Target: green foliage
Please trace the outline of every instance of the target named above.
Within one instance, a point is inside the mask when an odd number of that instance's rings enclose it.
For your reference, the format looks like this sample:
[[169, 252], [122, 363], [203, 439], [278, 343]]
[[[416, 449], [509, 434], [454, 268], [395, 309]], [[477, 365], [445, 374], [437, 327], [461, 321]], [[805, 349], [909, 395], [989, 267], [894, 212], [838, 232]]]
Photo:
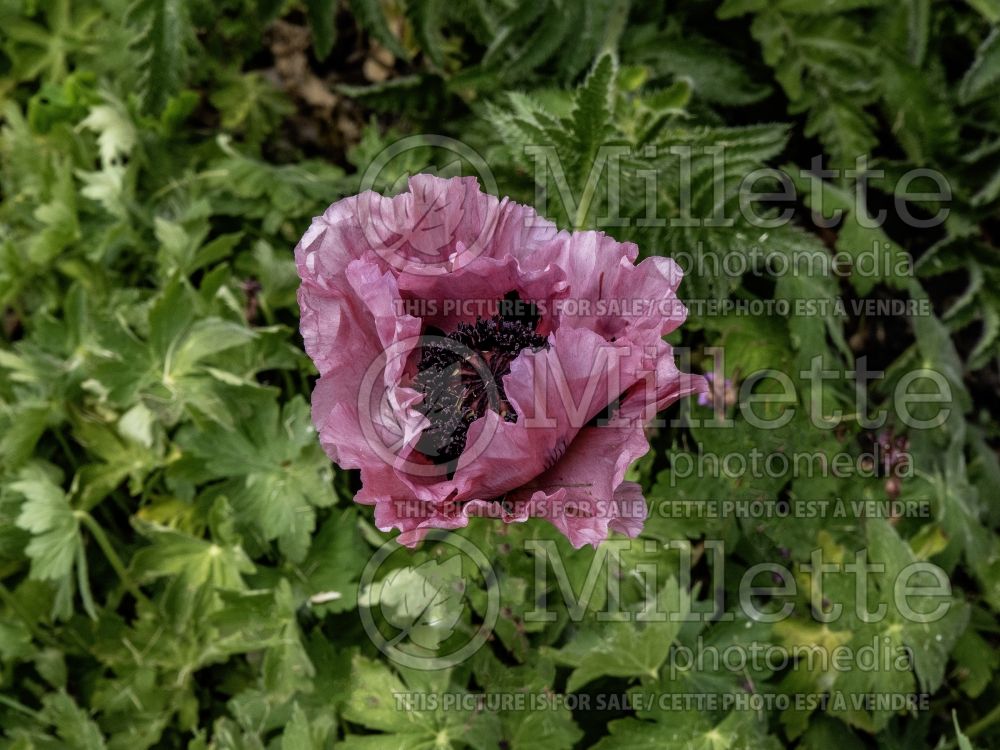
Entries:
[[[1000, 467], [996, 418], [1000, 354], [1000, 128], [1000, 5], [994, 0], [737, 0], [666, 3], [485, 0], [195, 0], [0, 1], [0, 748], [278, 748], [731, 748], [988, 748], [1000, 741], [997, 614], [1000, 610]], [[308, 408], [314, 369], [301, 348], [292, 248], [314, 215], [359, 188], [361, 174], [388, 146], [409, 133], [444, 133], [482, 153], [502, 194], [533, 205], [564, 229], [601, 229], [651, 255], [684, 256], [688, 324], [668, 340], [693, 350], [684, 368], [718, 374], [711, 403], [684, 405], [681, 421], [649, 430], [653, 451], [630, 468], [652, 510], [640, 540], [616, 558], [573, 548], [541, 522], [476, 521], [454, 535], [485, 551], [493, 573], [468, 570], [445, 541], [394, 553], [373, 579], [365, 565], [387, 536], [376, 529], [371, 508], [353, 504], [357, 477], [332, 465], [319, 446]], [[844, 455], [859, 465], [877, 430], [860, 423], [854, 381], [836, 377], [813, 399], [810, 372], [851, 370], [864, 357], [886, 376], [862, 386], [871, 410], [888, 409], [888, 428], [907, 437], [912, 472], [894, 489], [883, 473], [804, 471], [783, 463], [761, 474], [717, 466], [684, 471], [709, 456], [808, 456], [827, 468]], [[838, 561], [863, 551], [885, 570], [861, 590], [853, 574], [829, 574], [823, 601], [800, 578], [792, 615], [777, 624], [747, 617], [736, 590], [739, 577], [763, 563], [807, 564], [815, 549]], [[911, 659], [883, 670], [750, 666], [738, 671], [675, 659], [720, 648], [863, 648], [874, 641], [906, 649]], [[462, 663], [428, 673], [392, 662], [374, 646], [361, 617], [378, 609], [417, 654], [434, 654], [471, 637], [497, 593], [499, 618], [486, 645]], [[929, 561], [949, 575], [948, 616], [928, 624], [907, 617], [890, 583], [908, 565]], [[950, 391], [948, 418], [933, 428], [904, 430], [893, 391], [920, 367], [940, 374]], [[913, 167], [938, 170], [952, 194], [923, 201], [918, 218], [948, 207], [948, 220], [929, 229], [874, 220], [881, 208], [939, 188], [924, 176], [904, 191], [898, 179]], [[825, 502], [842, 515], [670, 513], [683, 503], [705, 510], [718, 500], [754, 500], [768, 509]], [[389, 191], [409, 172], [456, 169], [427, 145], [389, 165], [375, 187]], [[851, 506], [896, 496], [929, 509], [925, 516], [882, 518]], [[864, 703], [866, 694], [926, 692], [930, 702], [917, 713]], [[844, 703], [746, 707], [746, 697], [797, 694], [845, 697]], [[915, 315], [872, 314], [853, 304], [891, 300], [925, 304]], [[735, 314], [710, 306], [787, 302], [789, 314]], [[782, 166], [799, 198], [748, 204], [750, 190], [782, 192]], [[457, 704], [399, 706], [399, 696], [447, 696]], [[550, 701], [531, 711], [501, 701], [518, 694]], [[713, 707], [676, 706], [666, 698], [713, 697]], [[868, 622], [854, 612], [859, 597], [886, 617]], [[861, 173], [809, 177], [815, 167], [860, 168]], [[684, 619], [711, 607], [721, 592], [722, 618]], [[787, 375], [789, 392], [773, 379], [750, 377], [765, 368]], [[849, 614], [825, 624], [815, 616], [841, 604]], [[725, 542], [725, 564], [712, 559], [708, 540]], [[807, 263], [809, 273], [777, 273], [781, 263]], [[871, 248], [885, 252], [877, 270], [864, 270]], [[912, 403], [913, 415], [931, 416], [934, 403]], [[754, 600], [771, 613], [781, 602], [765, 595]], [[650, 602], [671, 617], [643, 619]], [[936, 597], [918, 596], [910, 604], [933, 609]], [[872, 200], [855, 202], [864, 176]], [[609, 695], [629, 704], [595, 709]], [[531, 617], [543, 601], [551, 618]], [[934, 583], [924, 570], [910, 584]]]
[[963, 78], [960, 85], [960, 96], [963, 102], [967, 103], [989, 91], [1000, 79], [1000, 35], [995, 28], [984, 41], [977, 51], [975, 60]]
[[325, 59], [331, 52], [336, 40], [336, 31], [335, 20], [336, 0], [311, 0], [307, 4], [309, 21], [313, 34], [316, 53], [320, 59]]
[[156, 114], [162, 111], [169, 97], [178, 92], [183, 84], [188, 63], [187, 47], [192, 33], [185, 3], [178, 0], [138, 0], [131, 11], [137, 23], [142, 24], [143, 30], [136, 40], [136, 46], [144, 53], [140, 63], [142, 72], [140, 83], [143, 105], [147, 111]]

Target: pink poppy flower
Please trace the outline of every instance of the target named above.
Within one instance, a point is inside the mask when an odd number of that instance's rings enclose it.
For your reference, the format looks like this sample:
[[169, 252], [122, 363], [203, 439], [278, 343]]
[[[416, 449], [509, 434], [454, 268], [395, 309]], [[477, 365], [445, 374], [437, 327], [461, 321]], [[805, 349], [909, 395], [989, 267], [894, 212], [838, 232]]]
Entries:
[[544, 516], [576, 546], [600, 544], [612, 530], [636, 537], [647, 511], [639, 486], [623, 479], [630, 464], [649, 450], [644, 427], [656, 413], [682, 397], [707, 389], [703, 378], [679, 372], [664, 336], [682, 323], [687, 312], [675, 295], [682, 273], [672, 260], [653, 256], [636, 265], [637, 247], [595, 231], [561, 232], [531, 208], [481, 192], [475, 178], [444, 179], [419, 174], [410, 179], [408, 191], [389, 199], [369, 191], [337, 202], [316, 218], [296, 247], [302, 336], [320, 375], [312, 397], [313, 420], [326, 453], [343, 468], [359, 469], [363, 486], [354, 500], [375, 506], [375, 523], [384, 531], [399, 529], [399, 543], [415, 546], [430, 529], [463, 527], [475, 515], [517, 522]]

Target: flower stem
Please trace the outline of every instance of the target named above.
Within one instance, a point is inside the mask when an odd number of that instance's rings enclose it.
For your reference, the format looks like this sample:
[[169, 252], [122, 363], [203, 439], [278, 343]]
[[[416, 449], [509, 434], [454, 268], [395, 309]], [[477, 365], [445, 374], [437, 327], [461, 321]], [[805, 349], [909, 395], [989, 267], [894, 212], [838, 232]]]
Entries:
[[1000, 719], [1000, 703], [977, 721], [971, 724], [962, 732], [970, 738], [980, 734]]
[[124, 586], [133, 596], [139, 602], [152, 606], [152, 602], [145, 596], [131, 577], [104, 531], [94, 518], [86, 511], [78, 510], [73, 513], [81, 523], [88, 528], [95, 540]]

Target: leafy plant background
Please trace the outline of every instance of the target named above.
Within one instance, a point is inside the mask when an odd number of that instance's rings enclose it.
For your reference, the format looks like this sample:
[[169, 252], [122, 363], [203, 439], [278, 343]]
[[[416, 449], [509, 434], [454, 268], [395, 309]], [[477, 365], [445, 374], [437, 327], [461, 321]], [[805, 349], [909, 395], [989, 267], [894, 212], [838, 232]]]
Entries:
[[[572, 748], [971, 748], [1000, 744], [997, 612], [1000, 606], [998, 427], [1000, 123], [1000, 6], [997, 0], [734, 0], [663, 4], [562, 0], [309, 0], [0, 0], [0, 310], [0, 746], [12, 748]], [[838, 168], [865, 152], [887, 177], [874, 185], [872, 204], [891, 207], [893, 179], [913, 166], [939, 169], [955, 191], [947, 224], [917, 230], [891, 218], [884, 228], [868, 229], [851, 213], [833, 230], [819, 230], [803, 206], [794, 225], [765, 233], [755, 227], [607, 227], [652, 252], [857, 252], [878, 242], [915, 259], [915, 274], [794, 276], [690, 274], [681, 290], [685, 299], [930, 299], [935, 315], [908, 319], [831, 314], [782, 318], [692, 315], [681, 339], [704, 369], [703, 347], [724, 346], [731, 380], [766, 366], [797, 373], [819, 354], [825, 367], [845, 369], [861, 356], [888, 375], [870, 388], [875, 406], [887, 404], [893, 383], [917, 366], [933, 366], [950, 381], [956, 406], [944, 427], [908, 434], [916, 474], [902, 483], [899, 497], [930, 502], [931, 519], [651, 519], [645, 537], [690, 540], [698, 576], [707, 575], [701, 538], [726, 540], [728, 585], [759, 562], [804, 561], [815, 547], [837, 556], [863, 548], [892, 571], [912, 560], [931, 560], [949, 572], [956, 597], [948, 618], [923, 629], [901, 619], [884, 585], [870, 593], [891, 608], [886, 622], [818, 624], [801, 594], [795, 619], [775, 626], [744, 621], [728, 592], [734, 622], [634, 625], [569, 619], [564, 602], [554, 623], [525, 623], [534, 565], [524, 541], [551, 536], [544, 524], [475, 523], [461, 533], [492, 554], [505, 597], [495, 638], [468, 663], [435, 674], [398, 669], [379, 656], [359, 626], [357, 580], [381, 536], [351, 500], [357, 479], [331, 466], [319, 448], [307, 414], [312, 369], [298, 339], [292, 247], [311, 219], [336, 198], [356, 192], [363, 167], [395, 138], [419, 132], [448, 133], [484, 153], [504, 194], [532, 203], [538, 187], [522, 144], [553, 145], [577, 197], [600, 145], [629, 146], [622, 177], [623, 209], [639, 217], [646, 206], [643, 170], [678, 173], [671, 146], [728, 147], [721, 194], [731, 210], [742, 174], [761, 165], [804, 167], [816, 153]], [[663, 429], [633, 473], [653, 499], [753, 498], [775, 503], [804, 499], [883, 499], [897, 492], [882, 478], [672, 477], [681, 453], [802, 450], [862, 452], [874, 436], [849, 420], [835, 432], [810, 426], [806, 385], [798, 377], [797, 417], [779, 431], [760, 432], [738, 417], [732, 429]], [[635, 693], [817, 692], [832, 687], [847, 694], [918, 690], [931, 695], [929, 710], [912, 715], [879, 710], [741, 711], [398, 711], [393, 691]], [[708, 644], [862, 645], [879, 636], [914, 649], [914, 670], [832, 673], [691, 671], [674, 677], [664, 666], [672, 643], [695, 645], [700, 635]], [[454, 568], [439, 546], [428, 544], [361, 598], [387, 596], [405, 624], [414, 584]], [[603, 183], [584, 200], [565, 206], [550, 184], [547, 212], [564, 227], [595, 227], [603, 214]], [[479, 615], [445, 600], [430, 623], [418, 623], [424, 643], [466, 637]], [[662, 544], [622, 562], [624, 605], [639, 601], [629, 569], [652, 561], [673, 570], [679, 552]], [[692, 215], [707, 217], [718, 204], [709, 159], [694, 160]], [[675, 610], [707, 593], [670, 580], [660, 594]], [[560, 544], [573, 581], [582, 582], [594, 553]], [[665, 178], [655, 199], [658, 217], [677, 217], [682, 199]], [[852, 207], [849, 179], [827, 183], [824, 204]], [[840, 379], [823, 408], [853, 403], [852, 384]], [[853, 582], [832, 577], [830, 598], [852, 604]], [[486, 582], [465, 576], [469, 601], [481, 607]]]

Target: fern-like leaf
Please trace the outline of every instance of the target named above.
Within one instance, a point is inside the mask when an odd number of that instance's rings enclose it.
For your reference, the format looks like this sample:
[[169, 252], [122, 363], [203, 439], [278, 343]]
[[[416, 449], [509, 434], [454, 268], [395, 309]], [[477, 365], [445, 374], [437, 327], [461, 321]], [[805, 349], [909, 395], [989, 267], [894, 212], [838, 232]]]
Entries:
[[409, 55], [403, 48], [399, 40], [392, 32], [379, 0], [350, 0], [350, 7], [361, 27], [397, 57], [403, 59], [408, 59]]
[[[611, 130], [612, 99], [614, 92], [614, 81], [617, 69], [616, 63], [610, 54], [605, 54], [595, 64], [585, 81], [577, 91], [574, 100], [574, 108], [570, 122], [573, 135], [577, 143], [578, 159], [574, 169], [576, 186], [582, 187], [588, 179], [589, 172], [596, 159], [599, 149], [607, 140]], [[587, 209], [585, 203], [581, 202], [579, 209], [585, 213], [583, 217], [578, 213], [576, 225], [582, 224]]]
[[964, 104], [978, 98], [993, 89], [1000, 80], [1000, 27], [994, 29], [977, 50], [975, 61], [966, 73], [961, 82], [959, 90], [959, 97]]
[[146, 111], [157, 114], [162, 111], [169, 97], [179, 91], [184, 85], [188, 64], [187, 46], [194, 37], [184, 0], [139, 0], [131, 8], [129, 16], [141, 24], [141, 33], [134, 44], [143, 51], [140, 84], [143, 105]]
[[443, 0], [410, 0], [406, 7], [406, 13], [416, 38], [425, 56], [439, 68], [445, 67], [444, 39], [441, 32], [441, 27], [443, 22], [444, 8]]

